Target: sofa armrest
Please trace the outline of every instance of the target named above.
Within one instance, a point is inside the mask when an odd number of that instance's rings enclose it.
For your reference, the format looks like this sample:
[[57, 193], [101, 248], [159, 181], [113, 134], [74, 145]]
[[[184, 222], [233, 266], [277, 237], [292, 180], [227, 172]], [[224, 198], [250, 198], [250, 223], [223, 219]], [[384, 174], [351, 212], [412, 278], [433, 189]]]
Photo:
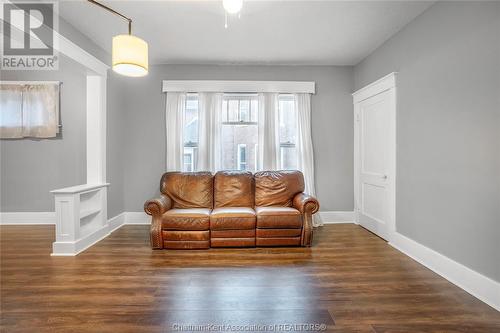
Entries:
[[307, 212], [311, 214], [312, 214], [316, 213], [319, 209], [319, 203], [317, 199], [305, 193], [300, 193], [296, 195], [295, 196], [293, 200], [293, 206], [303, 214]]
[[172, 203], [171, 199], [167, 196], [162, 194], [157, 198], [151, 199], [145, 202], [144, 207], [145, 212], [149, 215], [154, 216], [160, 216], [172, 207]]
[[161, 219], [162, 215], [172, 207], [172, 203], [171, 199], [167, 196], [162, 194], [160, 197], [146, 201], [144, 205], [144, 209], [147, 214], [152, 216], [152, 220], [150, 230], [150, 239], [151, 245], [153, 249], [162, 249], [163, 247], [162, 223]]

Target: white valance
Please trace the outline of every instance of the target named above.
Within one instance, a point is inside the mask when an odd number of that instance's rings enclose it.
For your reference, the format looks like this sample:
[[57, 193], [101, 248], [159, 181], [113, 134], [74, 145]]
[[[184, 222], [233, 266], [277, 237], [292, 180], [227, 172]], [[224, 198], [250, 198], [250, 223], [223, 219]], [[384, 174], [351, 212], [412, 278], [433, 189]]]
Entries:
[[304, 93], [315, 94], [315, 82], [303, 81], [231, 81], [209, 80], [163, 80], [162, 92], [216, 92], [229, 93], [234, 92], [257, 93]]

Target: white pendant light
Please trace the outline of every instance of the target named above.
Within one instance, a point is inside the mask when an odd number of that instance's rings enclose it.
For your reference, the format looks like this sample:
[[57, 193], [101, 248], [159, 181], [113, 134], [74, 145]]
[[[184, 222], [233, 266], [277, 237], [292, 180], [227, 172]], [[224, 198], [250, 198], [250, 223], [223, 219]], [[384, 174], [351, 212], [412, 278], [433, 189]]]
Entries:
[[121, 34], [113, 37], [112, 46], [112, 67], [114, 71], [122, 75], [133, 77], [140, 77], [148, 74], [148, 45], [144, 40], [132, 35]]
[[118, 12], [94, 0], [87, 0], [90, 2], [114, 14], [119, 16], [128, 21], [128, 34], [122, 34], [113, 37], [112, 44], [112, 65], [113, 71], [125, 76], [136, 77], [144, 76], [148, 74], [148, 44], [142, 39], [132, 35], [132, 20]]
[[243, 4], [243, 0], [223, 0], [223, 6], [225, 10], [228, 14], [235, 14], [239, 12], [242, 8]]

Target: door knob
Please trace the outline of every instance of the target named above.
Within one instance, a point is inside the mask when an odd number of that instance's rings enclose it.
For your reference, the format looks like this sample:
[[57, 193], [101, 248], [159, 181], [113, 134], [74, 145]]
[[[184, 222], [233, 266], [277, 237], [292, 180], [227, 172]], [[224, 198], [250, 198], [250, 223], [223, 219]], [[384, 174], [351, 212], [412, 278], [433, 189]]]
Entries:
[[382, 179], [387, 180], [388, 176], [386, 175], [382, 175]]

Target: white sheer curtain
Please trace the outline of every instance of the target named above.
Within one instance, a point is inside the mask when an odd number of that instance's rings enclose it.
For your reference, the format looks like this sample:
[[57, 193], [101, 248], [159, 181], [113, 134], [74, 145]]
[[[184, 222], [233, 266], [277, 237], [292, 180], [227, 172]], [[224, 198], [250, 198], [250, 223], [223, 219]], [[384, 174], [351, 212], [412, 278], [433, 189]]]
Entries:
[[59, 83], [45, 83], [43, 84], [27, 84], [23, 85], [13, 84], [0, 84], [0, 138], [21, 138], [25, 137], [44, 138], [50, 138], [55, 137], [59, 132]]
[[[295, 105], [297, 112], [297, 163], [298, 169], [304, 174], [305, 184], [305, 192], [310, 195], [316, 196], [314, 178], [315, 180], [314, 171], [314, 157], [312, 140], [311, 117], [311, 94], [306, 93], [294, 94]], [[313, 226], [318, 226], [323, 225], [319, 214], [315, 214], [313, 218]]]
[[184, 113], [186, 102], [186, 94], [177, 92], [168, 92], [166, 98], [166, 171], [182, 171], [183, 163], [184, 135], [183, 136], [184, 122]]
[[198, 94], [199, 111], [198, 130], [199, 137], [198, 142], [198, 146], [197, 163], [195, 163], [197, 171], [208, 171], [215, 172], [221, 169], [221, 116], [223, 93], [217, 93], [203, 92]]
[[277, 170], [279, 167], [279, 116], [279, 93], [261, 93], [259, 96], [258, 133], [258, 170]]

